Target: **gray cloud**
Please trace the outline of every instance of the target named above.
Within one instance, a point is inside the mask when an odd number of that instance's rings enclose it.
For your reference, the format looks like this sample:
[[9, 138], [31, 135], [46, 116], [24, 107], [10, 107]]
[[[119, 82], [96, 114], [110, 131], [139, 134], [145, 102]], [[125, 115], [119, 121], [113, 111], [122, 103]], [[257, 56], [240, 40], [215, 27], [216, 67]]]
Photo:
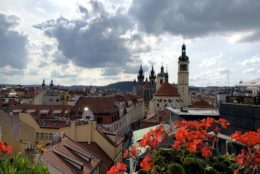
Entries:
[[[144, 52], [150, 49], [148, 47], [141, 49], [131, 48], [131, 42], [144, 42], [140, 35], [136, 34], [125, 36], [133, 30], [134, 24], [130, 17], [120, 9], [113, 14], [108, 13], [100, 2], [91, 0], [92, 8], [91, 14], [85, 7], [79, 6], [79, 12], [86, 14], [82, 19], [71, 20], [61, 17], [55, 20], [50, 20], [34, 26], [39, 29], [43, 30], [46, 35], [57, 39], [59, 49], [64, 57], [60, 56], [56, 56], [55, 62], [66, 63], [65, 59], [70, 60], [78, 66], [90, 68], [101, 68], [106, 67], [107, 74], [115, 74], [111, 71], [116, 72], [127, 71], [127, 67], [126, 64], [137, 60], [140, 58], [133, 56], [138, 52]], [[108, 67], [112, 68], [119, 67], [123, 67], [121, 71], [108, 70]]]
[[260, 14], [260, 1], [256, 0], [235, 0], [237, 1], [223, 0], [214, 1], [206, 0], [165, 0], [161, 1], [155, 0], [133, 0], [130, 10], [130, 14], [138, 20], [139, 27], [148, 33], [159, 35], [165, 33], [170, 33], [174, 35], [184, 35], [188, 37], [195, 37], [206, 36], [212, 34], [218, 34], [232, 32], [250, 31], [255, 33], [243, 41], [255, 40], [257, 35], [260, 40], [259, 34], [260, 28], [259, 18]]
[[0, 13], [0, 63], [0, 67], [8, 66], [8, 65], [13, 67], [14, 68], [19, 69], [23, 69], [27, 64], [27, 51], [26, 46], [28, 41], [26, 36], [22, 33], [13, 30], [13, 29], [18, 23], [18, 18], [15, 16], [10, 16]]
[[[132, 64], [130, 65], [128, 64], [122, 67], [107, 68], [103, 68], [105, 69], [103, 70], [102, 75], [107, 76], [114, 76], [120, 73], [134, 74], [138, 74], [138, 73], [140, 66], [141, 65], [137, 64], [132, 65]], [[142, 65], [144, 73], [148, 73], [150, 70], [152, 68], [146, 65]]]
[[15, 69], [10, 66], [3, 66], [5, 67], [1, 67], [0, 70], [0, 74], [5, 75], [9, 75], [7, 76], [12, 75], [24, 75], [24, 70], [19, 69]]
[[63, 75], [60, 71], [54, 70], [53, 72], [52, 70], [51, 77], [58, 78], [76, 78], [77, 76], [77, 74], [73, 73], [63, 73]]

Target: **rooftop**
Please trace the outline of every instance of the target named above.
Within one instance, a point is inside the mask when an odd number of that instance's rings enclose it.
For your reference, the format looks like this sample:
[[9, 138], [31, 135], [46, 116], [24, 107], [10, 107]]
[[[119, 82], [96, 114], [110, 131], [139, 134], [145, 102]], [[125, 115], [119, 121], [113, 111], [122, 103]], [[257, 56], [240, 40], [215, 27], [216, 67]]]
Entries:
[[89, 174], [93, 172], [100, 164], [101, 166], [101, 159], [97, 158], [93, 153], [82, 147], [82, 146], [66, 136], [65, 136], [61, 138], [61, 141], [51, 146], [47, 147], [43, 154], [42, 153], [42, 158], [43, 160], [51, 165], [62, 173], [71, 174], [77, 173], [78, 174]]
[[164, 82], [160, 88], [156, 91], [155, 96], [179, 96], [178, 90], [176, 85], [170, 84], [168, 82]]
[[170, 107], [166, 107], [166, 109], [170, 111], [170, 112], [178, 115], [191, 116], [219, 116], [219, 114], [218, 110], [214, 109], [205, 109], [197, 108], [199, 109], [193, 108], [189, 108], [177, 109]]

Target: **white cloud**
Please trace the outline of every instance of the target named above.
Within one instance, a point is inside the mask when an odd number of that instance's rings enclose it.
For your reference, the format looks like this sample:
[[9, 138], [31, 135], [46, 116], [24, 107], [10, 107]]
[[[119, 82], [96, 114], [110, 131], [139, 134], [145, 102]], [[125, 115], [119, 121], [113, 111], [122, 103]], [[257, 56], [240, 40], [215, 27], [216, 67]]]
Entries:
[[258, 68], [249, 68], [244, 70], [243, 69], [243, 73], [249, 73], [250, 74], [255, 73], [260, 70], [256, 69]]
[[203, 59], [202, 64], [201, 62], [200, 67], [208, 67], [206, 68], [210, 67], [218, 65], [216, 64], [219, 63], [220, 59], [223, 58], [223, 53], [218, 53], [220, 54], [214, 57], [208, 58]]
[[260, 62], [260, 57], [259, 56], [255, 56], [251, 58], [243, 61], [241, 64], [241, 65], [245, 66], [258, 65]]

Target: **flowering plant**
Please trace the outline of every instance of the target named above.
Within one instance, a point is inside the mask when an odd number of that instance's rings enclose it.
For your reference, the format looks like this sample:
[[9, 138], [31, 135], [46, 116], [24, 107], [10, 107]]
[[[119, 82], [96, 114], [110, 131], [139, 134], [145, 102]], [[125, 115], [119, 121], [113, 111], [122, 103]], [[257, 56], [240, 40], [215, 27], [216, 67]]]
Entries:
[[236, 157], [237, 162], [240, 164], [240, 168], [234, 172], [239, 173], [240, 170], [240, 173], [250, 173], [255, 174], [260, 173], [260, 168], [259, 170], [260, 164], [260, 129], [256, 130], [258, 131], [253, 131], [245, 132], [243, 135], [240, 131], [236, 131], [231, 137], [233, 139], [243, 144], [244, 145], [242, 149], [240, 154]]
[[[249, 174], [259, 172], [258, 168], [260, 163], [260, 153], [259, 149], [260, 139], [259, 140], [260, 129], [256, 132], [248, 132], [244, 134], [237, 132], [230, 137], [240, 142], [245, 145], [241, 153], [237, 156], [231, 155], [229, 154], [221, 155], [219, 151], [219, 140], [218, 135], [221, 130], [227, 128], [230, 124], [227, 120], [223, 119], [216, 120], [212, 118], [207, 118], [199, 121], [189, 121], [183, 120], [175, 123], [174, 126], [177, 130], [176, 132], [165, 130], [164, 126], [161, 125], [154, 129], [152, 129], [146, 134], [144, 136], [139, 143], [140, 147], [133, 146], [124, 152], [124, 158], [130, 158], [139, 163], [140, 160], [140, 168], [138, 173], [153, 173], [151, 174], [162, 173], [190, 174], [199, 173], [197, 174], [206, 173], [228, 173], [233, 174], [244, 173]], [[163, 147], [162, 142], [170, 141], [168, 139], [175, 139], [171, 146]], [[146, 148], [145, 156], [142, 160], [140, 157], [140, 148]], [[118, 168], [123, 164], [118, 164], [109, 169]], [[117, 174], [126, 173], [126, 165], [122, 171]]]
[[5, 144], [1, 139], [0, 141], [0, 173], [7, 174], [16, 174], [20, 173], [33, 174], [47, 174], [49, 173], [47, 167], [44, 166], [40, 163], [33, 163], [24, 158], [21, 154], [15, 155], [17, 156], [12, 156], [12, 150], [13, 152], [12, 146]]

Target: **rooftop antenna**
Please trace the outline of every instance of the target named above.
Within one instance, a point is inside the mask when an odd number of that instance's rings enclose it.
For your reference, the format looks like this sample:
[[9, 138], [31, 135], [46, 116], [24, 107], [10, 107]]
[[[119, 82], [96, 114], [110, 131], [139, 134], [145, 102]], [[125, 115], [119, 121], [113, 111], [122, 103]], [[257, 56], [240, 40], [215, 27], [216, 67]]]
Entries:
[[182, 38], [183, 42], [183, 46], [185, 43], [185, 35], [183, 35]]
[[229, 86], [229, 70], [227, 71], [228, 75], [227, 73], [228, 83], [228, 88]]

